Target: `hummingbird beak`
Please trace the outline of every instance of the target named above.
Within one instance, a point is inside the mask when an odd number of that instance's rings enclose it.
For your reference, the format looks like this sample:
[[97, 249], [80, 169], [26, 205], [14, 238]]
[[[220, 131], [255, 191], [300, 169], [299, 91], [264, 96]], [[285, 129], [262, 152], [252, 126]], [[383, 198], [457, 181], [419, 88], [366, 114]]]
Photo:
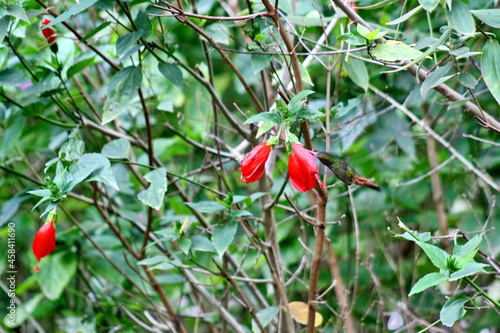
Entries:
[[358, 178], [354, 178], [353, 182], [357, 185], [364, 186], [366, 186], [375, 190], [380, 191], [381, 189], [381, 187], [371, 182], [367, 179], [364, 177], [356, 177]]

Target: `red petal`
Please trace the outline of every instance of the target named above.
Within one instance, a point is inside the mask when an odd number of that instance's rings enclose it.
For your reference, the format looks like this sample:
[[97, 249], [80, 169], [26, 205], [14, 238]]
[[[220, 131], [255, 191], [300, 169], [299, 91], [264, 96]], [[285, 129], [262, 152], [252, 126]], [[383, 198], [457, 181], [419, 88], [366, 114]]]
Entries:
[[48, 255], [54, 251], [56, 247], [56, 230], [54, 226], [54, 221], [49, 221], [51, 222], [45, 224], [39, 229], [34, 238], [32, 246], [33, 253], [34, 253], [38, 261], [39, 261], [44, 257]]
[[297, 143], [292, 143], [292, 153], [289, 159], [289, 165], [288, 163], [290, 182], [295, 188], [301, 192], [307, 191], [315, 187], [317, 181], [321, 186], [325, 186], [319, 181], [318, 171], [318, 167], [315, 160], [313, 152], [305, 148], [301, 145]]
[[250, 183], [259, 180], [262, 176], [264, 172], [266, 162], [268, 158], [271, 151], [272, 147], [265, 143], [261, 143], [253, 148], [244, 158], [241, 162], [241, 166], [237, 168], [242, 172], [242, 174], [239, 180], [245, 183]]

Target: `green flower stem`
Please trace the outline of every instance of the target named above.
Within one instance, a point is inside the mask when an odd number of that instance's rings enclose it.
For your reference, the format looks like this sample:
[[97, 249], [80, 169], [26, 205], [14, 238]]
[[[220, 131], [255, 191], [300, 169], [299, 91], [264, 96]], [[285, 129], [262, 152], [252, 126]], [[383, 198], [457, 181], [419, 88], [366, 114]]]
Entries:
[[492, 303], [494, 304], [496, 308], [500, 310], [500, 303], [494, 300], [485, 292], [468, 277], [464, 277], [465, 280], [481, 295], [487, 299]]

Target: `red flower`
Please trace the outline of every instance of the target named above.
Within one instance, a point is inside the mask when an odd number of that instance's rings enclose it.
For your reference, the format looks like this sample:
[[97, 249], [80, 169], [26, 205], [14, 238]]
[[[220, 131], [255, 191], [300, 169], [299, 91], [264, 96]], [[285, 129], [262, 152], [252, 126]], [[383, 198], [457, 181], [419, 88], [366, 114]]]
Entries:
[[264, 172], [265, 164], [268, 158], [271, 151], [272, 147], [265, 142], [256, 146], [244, 157], [238, 170], [241, 170], [241, 177], [237, 180], [246, 183], [250, 183], [259, 180], [262, 176]]
[[57, 44], [55, 43], [57, 36], [56, 32], [51, 28], [43, 28], [43, 27], [51, 22], [49, 19], [46, 19], [42, 22], [42, 33], [47, 41], [50, 45], [50, 47], [53, 53], [57, 53], [58, 49]]
[[[55, 221], [51, 220], [44, 224], [37, 232], [33, 240], [32, 249], [38, 261], [40, 260], [54, 251], [56, 247], [56, 230], [54, 226], [54, 222]], [[38, 265], [35, 269], [35, 271], [39, 271]]]
[[288, 165], [290, 182], [295, 188], [301, 192], [307, 191], [315, 187], [317, 181], [321, 187], [325, 186], [321, 182], [318, 175], [319, 170], [313, 152], [305, 148], [300, 143], [292, 143], [292, 153], [290, 156]]

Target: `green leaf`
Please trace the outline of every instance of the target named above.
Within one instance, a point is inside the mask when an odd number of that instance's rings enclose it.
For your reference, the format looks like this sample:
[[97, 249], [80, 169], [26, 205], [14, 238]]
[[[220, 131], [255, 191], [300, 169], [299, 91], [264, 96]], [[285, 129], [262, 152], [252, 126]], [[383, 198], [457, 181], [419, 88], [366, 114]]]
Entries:
[[435, 9], [439, 2], [439, 0], [419, 0], [420, 5], [427, 11], [431, 12]]
[[259, 73], [265, 68], [270, 65], [270, 61], [271, 62], [273, 58], [271, 55], [265, 54], [251, 54], [251, 63], [254, 74], [258, 74]]
[[9, 68], [11, 69], [6, 69], [0, 72], [0, 86], [18, 86], [22, 84], [27, 82], [27, 80], [24, 76], [23, 72], [20, 69], [16, 68]]
[[[280, 310], [281, 309], [277, 306], [273, 306], [269, 307], [259, 311], [256, 315], [259, 321], [264, 328], [277, 316]], [[261, 331], [258, 326], [256, 322], [252, 319], [251, 324], [252, 322], [252, 333], [260, 333]]]
[[380, 32], [380, 28], [371, 31], [367, 28], [360, 24], [358, 24], [357, 28], [357, 32], [366, 39], [371, 42], [372, 41], [379, 38], [383, 37], [387, 32], [388, 31]]
[[452, 102], [453, 103], [450, 103], [447, 109], [449, 110], [460, 107], [467, 103], [467, 102], [471, 100], [470, 98], [465, 98], [467, 99], [464, 99]]
[[369, 78], [365, 63], [363, 61], [350, 57], [349, 57], [348, 61], [343, 61], [348, 75], [354, 83], [360, 87], [367, 93], [369, 82]]
[[159, 168], [154, 170], [147, 173], [144, 177], [147, 181], [151, 184], [149, 188], [140, 192], [137, 196], [140, 201], [144, 204], [157, 210], [159, 210], [163, 201], [165, 193], [167, 189], [167, 172], [165, 168]]
[[177, 241], [179, 247], [184, 254], [188, 255], [192, 244], [192, 242], [190, 239], [186, 238], [182, 238]]
[[401, 23], [405, 21], [411, 17], [419, 12], [419, 11], [424, 7], [420, 5], [405, 14], [397, 19], [394, 20], [387, 23], [385, 24], [388, 25], [395, 25]]
[[[1, 227], [11, 219], [18, 210], [20, 206], [20, 204], [26, 200], [31, 197], [25, 195], [21, 196], [17, 195], [4, 202], [3, 205], [0, 210], [0, 227]], [[48, 195], [50, 196], [50, 191], [48, 190], [37, 190], [40, 191], [49, 191]], [[40, 196], [44, 196], [46, 195], [42, 195]], [[27, 192], [30, 193], [31, 191]]]
[[448, 269], [447, 265], [447, 261], [450, 256], [450, 255], [443, 250], [433, 245], [419, 241], [416, 241], [417, 245], [419, 245], [424, 251], [434, 265], [438, 268], [442, 270], [446, 270]]
[[205, 252], [216, 252], [215, 247], [214, 249], [213, 245], [207, 237], [200, 235], [194, 235], [191, 239], [192, 244], [191, 247], [194, 250]]
[[281, 115], [278, 111], [268, 111], [270, 112], [265, 112], [259, 113], [253, 116], [252, 116], [245, 121], [244, 124], [248, 124], [263, 121], [269, 121], [274, 123], [275, 124], [279, 124], [283, 122], [283, 119]]
[[233, 240], [237, 230], [238, 225], [235, 221], [229, 223], [225, 225], [220, 225], [216, 227], [213, 231], [211, 239], [213, 246], [221, 258], [225, 252], [230, 244], [231, 244]]
[[260, 124], [260, 125], [256, 135], [256, 138], [260, 137], [260, 136], [268, 131], [276, 125], [276, 123], [272, 121], [265, 121]]
[[495, 28], [500, 28], [500, 9], [496, 8], [496, 9], [471, 10], [470, 13], [475, 16], [480, 20], [484, 22], [485, 24]]
[[22, 136], [25, 126], [26, 122], [26, 118], [19, 112], [9, 117], [8, 122], [8, 126], [2, 125], [4, 131], [0, 137], [0, 160], [2, 160], [9, 155], [11, 151], [18, 143], [19, 138]]
[[232, 211], [230, 214], [231, 217], [241, 217], [248, 216], [252, 216], [254, 215], [250, 212], [246, 210], [234, 210], [236, 211]]
[[182, 72], [178, 67], [178, 66], [171, 64], [162, 62], [158, 64], [158, 69], [162, 75], [166, 78], [176, 86], [181, 89], [182, 88], [183, 80], [183, 76]]
[[344, 41], [348, 44], [356, 46], [363, 45], [367, 44], [366, 43], [366, 40], [363, 38], [352, 33], [347, 33], [340, 35], [337, 39], [340, 41]]
[[424, 53], [416, 49], [399, 41], [392, 40], [388, 40], [381, 43], [377, 44], [375, 48], [371, 49], [371, 54], [375, 57], [382, 60], [386, 61], [390, 61], [411, 60], [420, 58]]
[[97, 181], [110, 186], [117, 190], [119, 189], [116, 182], [109, 160], [104, 155], [96, 153], [89, 153], [81, 156], [78, 161], [69, 168], [70, 179], [64, 181], [64, 183], [61, 187], [61, 192], [68, 192], [76, 185], [83, 181]]
[[325, 115], [321, 111], [315, 110], [313, 110], [309, 108], [303, 107], [298, 112], [294, 113], [290, 116], [290, 120], [293, 121], [299, 119], [304, 119], [312, 120]]
[[61, 295], [68, 284], [76, 273], [77, 261], [75, 254], [69, 251], [63, 251], [54, 253], [42, 259], [39, 264], [40, 272], [37, 273], [37, 277], [38, 283], [44, 294], [49, 300], [57, 300]]
[[428, 92], [435, 87], [442, 83], [443, 83], [452, 77], [456, 75], [456, 73], [448, 76], [444, 75], [448, 73], [452, 66], [451, 61], [444, 66], [436, 69], [430, 73], [422, 84], [420, 90], [422, 97], [425, 98]]
[[112, 24], [110, 23], [112, 22], [108, 21], [101, 24], [97, 27], [89, 32], [82, 38], [82, 42], [87, 40], [95, 35], [102, 30]]
[[207, 34], [219, 44], [223, 44], [228, 45], [229, 43], [229, 39], [230, 33], [228, 27], [223, 23], [216, 23], [209, 25], [205, 30]]
[[136, 26], [136, 27], [139, 31], [143, 31], [142, 32], [141, 38], [146, 38], [151, 34], [152, 28], [149, 16], [143, 11], [139, 11], [134, 22]]
[[193, 209], [193, 210], [204, 213], [212, 213], [225, 210], [227, 209], [226, 207], [218, 202], [214, 201], [202, 201], [198, 202], [186, 202], [185, 204]]
[[0, 44], [2, 43], [8, 30], [9, 25], [10, 21], [10, 16], [7, 15], [0, 19]]
[[136, 263], [139, 265], [149, 265], [147, 266], [154, 265], [160, 263], [166, 262], [167, 260], [168, 259], [164, 256], [160, 255], [156, 255], [156, 256], [149, 257], [141, 260]]
[[142, 79], [142, 74], [140, 68], [133, 66], [129, 66], [116, 73], [109, 82], [107, 93], [108, 97], [104, 105], [104, 110], [102, 118], [102, 125], [106, 124], [116, 118], [129, 107], [130, 101], [132, 97], [140, 86]]
[[483, 54], [481, 60], [481, 72], [483, 76], [485, 82], [491, 93], [494, 97], [499, 105], [500, 103], [500, 48], [499, 44], [497, 40], [493, 40], [492, 42], [487, 42], [483, 49]]
[[469, 262], [465, 267], [455, 272], [450, 275], [450, 281], [454, 281], [467, 276], [473, 275], [479, 273], [487, 273], [484, 269], [484, 267], [486, 267], [490, 265], [479, 263], [473, 262]]
[[104, 145], [101, 152], [103, 155], [109, 158], [120, 159], [128, 159], [129, 155], [130, 147], [130, 143], [128, 140], [121, 138], [122, 139], [117, 139], [109, 142]]
[[95, 4], [98, 0], [80, 0], [79, 3], [76, 3], [63, 13], [53, 20], [47, 25], [44, 27], [51, 27], [54, 25], [62, 22], [65, 21], [71, 17], [78, 14], [83, 11]]
[[463, 306], [467, 302], [471, 299], [467, 296], [461, 295], [455, 295], [447, 301], [440, 312], [440, 319], [443, 325], [450, 327], [458, 320], [464, 317], [466, 311]]
[[7, 8], [7, 11], [9, 14], [10, 15], [26, 22], [30, 24], [29, 19], [26, 14], [26, 13], [23, 8], [19, 6], [14, 4], [10, 4]]
[[454, 30], [464, 35], [469, 36], [473, 36], [475, 32], [475, 23], [473, 18], [468, 8], [462, 1], [458, 0], [452, 0], [452, 5], [451, 10], [448, 11], [448, 15], [449, 21]]
[[138, 31], [134, 32], [127, 33], [118, 37], [116, 44], [116, 52], [118, 56], [121, 56], [133, 46], [141, 36], [143, 32], [136, 32]]
[[453, 255], [460, 257], [467, 255], [472, 252], [478, 249], [480, 244], [482, 241], [482, 235], [476, 235], [465, 244], [463, 245], [456, 245], [453, 250]]
[[59, 150], [58, 154], [59, 158], [63, 161], [75, 161], [79, 160], [84, 153], [85, 149], [85, 144], [83, 140], [74, 139], [70, 139], [69, 141], [64, 143]]
[[448, 277], [440, 273], [439, 273], [433, 272], [435, 273], [430, 273], [426, 275], [417, 281], [413, 287], [408, 295], [409, 297], [413, 295], [421, 292], [429, 288], [437, 285], [447, 280], [449, 278]]
[[295, 112], [299, 111], [302, 107], [302, 100], [308, 96], [314, 93], [314, 91], [310, 90], [303, 90], [300, 92], [291, 99], [288, 105], [288, 107], [291, 112]]
[[91, 58], [84, 59], [76, 63], [68, 68], [67, 73], [67, 77], [68, 79], [77, 74], [87, 67], [95, 65], [95, 57], [91, 57]]
[[455, 270], [459, 270], [463, 269], [466, 265], [472, 261], [474, 257], [478, 250], [477, 248], [472, 251], [461, 256], [460, 257], [454, 256], [455, 262]]

